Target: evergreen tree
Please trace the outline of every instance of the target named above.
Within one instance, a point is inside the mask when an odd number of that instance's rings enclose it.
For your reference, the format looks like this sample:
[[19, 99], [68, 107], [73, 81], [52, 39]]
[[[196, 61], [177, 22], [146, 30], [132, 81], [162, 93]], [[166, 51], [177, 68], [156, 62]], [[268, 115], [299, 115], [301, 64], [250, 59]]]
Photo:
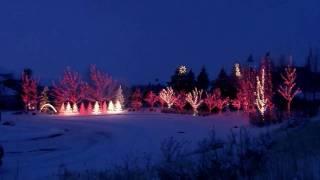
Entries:
[[185, 88], [184, 90], [188, 92], [191, 92], [194, 88], [196, 84], [195, 77], [195, 76], [192, 70], [190, 70], [187, 75], [186, 81], [185, 84]]
[[200, 89], [207, 90], [209, 86], [209, 78], [207, 73], [205, 67], [203, 67], [197, 78], [197, 88]]
[[222, 68], [220, 71], [217, 79], [213, 81], [213, 88], [218, 88], [222, 91], [221, 92], [222, 97], [228, 97], [232, 99], [234, 99], [235, 98], [237, 93], [236, 82], [234, 82], [235, 80], [229, 76], [228, 75], [224, 69]]
[[186, 91], [184, 92], [190, 91], [194, 88], [195, 84], [195, 76], [191, 69], [189, 72], [181, 73], [179, 68], [178, 67], [175, 71], [174, 75], [171, 76], [171, 80], [168, 84], [175, 90], [180, 92], [181, 91]]
[[115, 102], [118, 100], [123, 108], [124, 106], [125, 100], [123, 95], [123, 91], [121, 85], [120, 85], [115, 94], [115, 99], [114, 97]]
[[[46, 85], [46, 88], [45, 86], [42, 92], [41, 91], [40, 97], [39, 108], [40, 108], [44, 105], [48, 103], [49, 103], [49, 99], [48, 95], [49, 89]], [[43, 110], [45, 113], [48, 109], [49, 108], [44, 108]]]

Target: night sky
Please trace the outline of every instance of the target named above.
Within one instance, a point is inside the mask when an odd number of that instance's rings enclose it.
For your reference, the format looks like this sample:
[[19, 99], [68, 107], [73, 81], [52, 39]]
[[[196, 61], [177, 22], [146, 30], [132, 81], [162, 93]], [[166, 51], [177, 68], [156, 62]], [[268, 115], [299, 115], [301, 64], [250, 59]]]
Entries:
[[17, 73], [26, 67], [33, 69], [35, 76], [40, 77], [40, 80], [48, 82], [59, 77], [67, 65], [84, 73], [89, 64], [95, 64], [102, 69], [110, 73], [115, 78], [130, 84], [153, 82], [155, 78], [159, 78], [162, 82], [166, 82], [176, 67], [182, 64], [192, 67], [195, 72], [199, 72], [202, 65], [206, 66], [212, 79], [216, 75], [219, 69], [223, 67], [229, 69], [234, 61], [243, 61], [252, 53], [256, 59], [260, 58], [265, 52], [270, 51], [275, 56], [282, 54], [292, 54], [297, 63], [302, 63], [310, 47], [318, 48], [320, 43], [320, 0], [200, 0], [157, 0], [45, 0], [0, 0], [0, 68]]

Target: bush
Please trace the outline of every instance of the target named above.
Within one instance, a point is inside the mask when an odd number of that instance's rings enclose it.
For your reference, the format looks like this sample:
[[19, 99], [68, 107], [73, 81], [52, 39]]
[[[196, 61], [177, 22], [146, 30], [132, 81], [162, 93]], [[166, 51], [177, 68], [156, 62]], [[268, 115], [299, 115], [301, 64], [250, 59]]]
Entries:
[[171, 137], [165, 140], [161, 145], [162, 160], [157, 164], [152, 165], [148, 163], [142, 166], [136, 165], [141, 163], [137, 163], [137, 160], [127, 161], [121, 166], [116, 167], [116, 168], [98, 172], [96, 171], [87, 171], [83, 173], [76, 173], [65, 170], [60, 175], [60, 179], [64, 180], [83, 179], [94, 179], [98, 180], [107, 179], [162, 179], [170, 180], [177, 179], [251, 179], [261, 172], [266, 158], [266, 151], [272, 142], [270, 136], [266, 135], [262, 135], [261, 137], [254, 139], [250, 137], [246, 129], [241, 128], [237, 134], [232, 131], [227, 141], [223, 141], [216, 138], [214, 130], [212, 131], [211, 136], [201, 141], [195, 149], [191, 150], [186, 148], [187, 142], [185, 141], [178, 141]]

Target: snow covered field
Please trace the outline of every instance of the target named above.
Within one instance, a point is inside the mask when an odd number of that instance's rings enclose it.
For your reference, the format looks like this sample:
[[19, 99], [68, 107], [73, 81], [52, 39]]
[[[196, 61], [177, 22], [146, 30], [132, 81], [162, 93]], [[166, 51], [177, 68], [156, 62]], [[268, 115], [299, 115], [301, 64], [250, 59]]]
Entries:
[[4, 166], [0, 168], [0, 179], [43, 179], [48, 177], [52, 178], [62, 167], [74, 170], [103, 169], [122, 162], [128, 157], [141, 157], [145, 155], [150, 155], [154, 161], [159, 157], [161, 143], [165, 138], [173, 137], [179, 140], [188, 140], [190, 147], [195, 145], [198, 141], [208, 136], [211, 130], [214, 128], [219, 138], [226, 138], [231, 129], [238, 131], [240, 127], [248, 127], [250, 134], [255, 135], [268, 129], [262, 129], [254, 128], [249, 125], [247, 117], [241, 113], [226, 113], [219, 115], [214, 115], [207, 117], [196, 117], [188, 115], [183, 115], [152, 113], [147, 112], [145, 113], [129, 113], [117, 115], [69, 117], [40, 115], [35, 116], [29, 115], [12, 115], [6, 112], [3, 116], [3, 121], [13, 121], [17, 124], [14, 126], [0, 126], [0, 144], [4, 145], [5, 151]]

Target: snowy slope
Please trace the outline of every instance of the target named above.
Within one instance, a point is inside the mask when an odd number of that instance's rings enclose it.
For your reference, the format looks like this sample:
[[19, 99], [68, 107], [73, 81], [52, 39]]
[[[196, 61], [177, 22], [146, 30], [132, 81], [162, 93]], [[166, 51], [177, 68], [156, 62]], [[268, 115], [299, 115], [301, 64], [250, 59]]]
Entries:
[[68, 117], [46, 116], [16, 116], [6, 113], [3, 118], [5, 120], [12, 120], [16, 122], [16, 126], [12, 127], [4, 126], [0, 126], [0, 143], [4, 146], [6, 153], [4, 160], [4, 165], [0, 170], [1, 177], [8, 179], [14, 178], [18, 174], [19, 178], [34, 179], [44, 179], [44, 177], [52, 177], [63, 167], [74, 170], [103, 169], [123, 162], [126, 157], [142, 157], [149, 154], [155, 162], [159, 157], [161, 141], [172, 136], [178, 140], [187, 140], [189, 148], [192, 149], [196, 143], [209, 135], [210, 130], [214, 127], [219, 138], [226, 138], [232, 128], [236, 132], [240, 129], [235, 127], [248, 127], [251, 134], [254, 136], [268, 129], [256, 129], [249, 126], [245, 117], [240, 113], [229, 113], [207, 117], [196, 117], [185, 115], [170, 115], [154, 113], [116, 115], [89, 117]]

